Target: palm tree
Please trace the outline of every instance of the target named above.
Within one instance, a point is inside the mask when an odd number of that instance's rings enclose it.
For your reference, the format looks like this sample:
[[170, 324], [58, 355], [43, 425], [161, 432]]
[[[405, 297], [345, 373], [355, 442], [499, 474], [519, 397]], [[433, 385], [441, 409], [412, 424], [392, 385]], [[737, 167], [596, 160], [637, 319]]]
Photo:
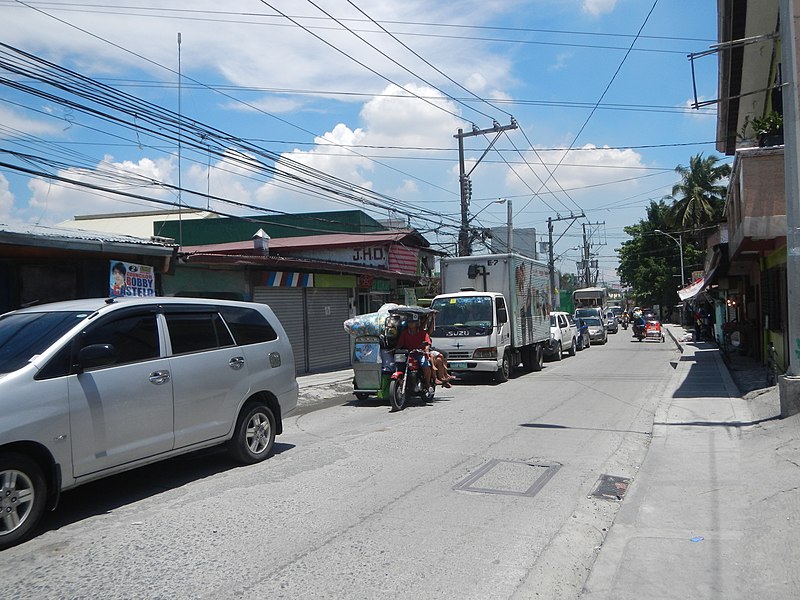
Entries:
[[718, 183], [730, 176], [730, 165], [726, 164], [718, 165], [719, 157], [714, 155], [704, 158], [702, 153], [691, 157], [688, 168], [680, 164], [674, 169], [681, 177], [681, 181], [673, 186], [671, 196], [665, 197], [673, 200], [670, 216], [672, 227], [695, 230], [707, 224], [720, 221], [726, 194], [726, 186]]

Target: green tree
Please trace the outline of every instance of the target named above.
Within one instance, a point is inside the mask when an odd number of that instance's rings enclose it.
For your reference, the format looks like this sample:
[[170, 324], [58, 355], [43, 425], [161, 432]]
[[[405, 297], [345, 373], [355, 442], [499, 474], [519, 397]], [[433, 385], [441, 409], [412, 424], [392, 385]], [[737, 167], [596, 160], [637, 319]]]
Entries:
[[719, 183], [730, 176], [730, 164], [718, 164], [720, 159], [716, 156], [703, 157], [702, 153], [690, 158], [689, 167], [678, 165], [675, 170], [681, 177], [681, 181], [673, 186], [671, 195], [664, 198], [674, 200], [665, 226], [672, 228], [696, 231], [706, 225], [720, 221], [725, 204], [726, 186]]
[[[642, 220], [637, 224], [625, 227], [625, 232], [633, 238], [625, 242], [617, 250], [619, 257], [619, 265], [618, 272], [623, 286], [632, 288], [636, 303], [640, 305], [659, 304], [663, 306], [672, 306], [678, 302], [676, 291], [681, 286], [680, 277], [680, 256], [676, 242], [663, 235], [654, 232], [658, 230], [666, 231], [669, 227], [672, 207], [663, 200], [651, 202], [646, 211], [647, 218]], [[688, 240], [684, 240], [683, 247], [685, 269], [687, 274], [702, 265], [703, 253]]]

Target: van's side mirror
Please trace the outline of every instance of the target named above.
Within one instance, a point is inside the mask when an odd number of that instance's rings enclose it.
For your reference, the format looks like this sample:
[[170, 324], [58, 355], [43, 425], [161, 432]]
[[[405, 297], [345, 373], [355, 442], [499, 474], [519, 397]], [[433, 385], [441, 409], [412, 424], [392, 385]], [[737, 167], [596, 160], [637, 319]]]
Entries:
[[502, 307], [497, 309], [497, 315], [498, 323], [503, 324], [504, 324], [508, 321], [508, 317], [506, 308]]
[[113, 345], [109, 344], [93, 344], [81, 348], [78, 354], [78, 366], [81, 371], [92, 368], [111, 365], [115, 363], [117, 359], [117, 354]]

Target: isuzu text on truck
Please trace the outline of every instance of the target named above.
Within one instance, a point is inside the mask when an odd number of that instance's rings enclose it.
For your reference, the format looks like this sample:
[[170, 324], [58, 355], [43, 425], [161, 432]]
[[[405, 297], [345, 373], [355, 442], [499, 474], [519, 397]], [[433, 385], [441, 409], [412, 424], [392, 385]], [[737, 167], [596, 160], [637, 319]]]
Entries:
[[443, 293], [434, 298], [430, 308], [437, 309], [436, 326], [431, 334], [433, 346], [447, 356], [450, 370], [492, 373], [499, 382], [506, 381], [514, 368], [521, 364], [525, 371], [537, 371], [542, 369], [543, 356], [550, 343], [549, 311], [549, 281], [547, 268], [545, 264], [518, 254], [495, 254], [441, 259], [441, 280]]

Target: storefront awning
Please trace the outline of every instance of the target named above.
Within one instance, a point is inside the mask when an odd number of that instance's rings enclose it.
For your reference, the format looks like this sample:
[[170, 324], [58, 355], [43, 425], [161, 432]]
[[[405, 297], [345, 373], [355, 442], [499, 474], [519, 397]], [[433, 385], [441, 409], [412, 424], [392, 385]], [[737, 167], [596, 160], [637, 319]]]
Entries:
[[704, 288], [706, 283], [706, 277], [703, 277], [696, 280], [689, 285], [677, 291], [677, 293], [681, 301], [686, 301], [691, 299], [698, 295]]
[[680, 300], [684, 302], [690, 300], [699, 294], [711, 284], [716, 270], [720, 263], [721, 258], [721, 254], [716, 248], [704, 276], [695, 280], [692, 283], [677, 291]]

